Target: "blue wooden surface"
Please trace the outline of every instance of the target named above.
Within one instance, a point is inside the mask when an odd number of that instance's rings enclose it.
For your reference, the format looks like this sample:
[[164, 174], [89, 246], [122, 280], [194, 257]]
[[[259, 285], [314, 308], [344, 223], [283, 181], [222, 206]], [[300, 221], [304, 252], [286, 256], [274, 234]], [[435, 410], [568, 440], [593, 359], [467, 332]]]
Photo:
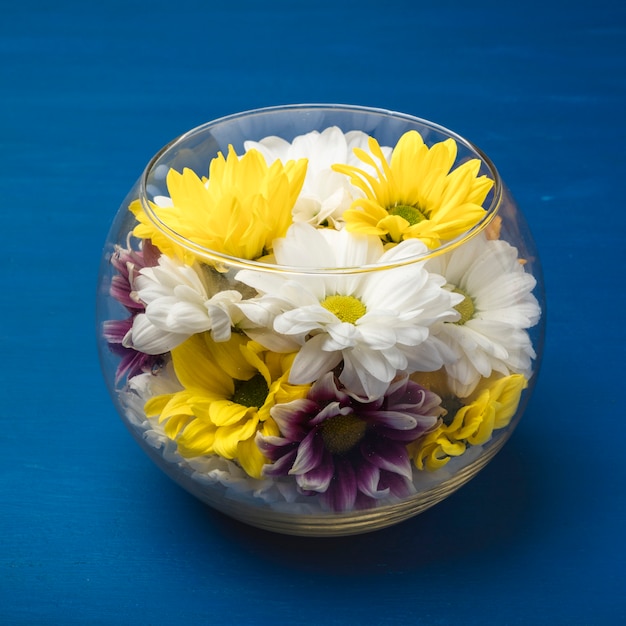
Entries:
[[[308, 4], [283, 1], [216, 3], [211, 1], [87, 3], [69, 0], [47, 3], [27, 0], [2, 7], [0, 15], [0, 213], [3, 225], [0, 258], [0, 390], [0, 622], [8, 624], [486, 624], [612, 624], [626, 621], [624, 524], [626, 515], [623, 394], [626, 350], [624, 312], [626, 8], [611, 0], [521, 3], [322, 0]], [[524, 420], [505, 449], [475, 480], [439, 506], [397, 527], [360, 537], [318, 540], [283, 537], [248, 528], [207, 509], [164, 477], [134, 444], [114, 412], [99, 372], [94, 335], [95, 281], [102, 244], [112, 217], [150, 156], [179, 133], [218, 116], [262, 106], [299, 102], [345, 102], [398, 110], [436, 121], [470, 138], [492, 157], [527, 216], [543, 259], [549, 301], [548, 336], [542, 373]]]

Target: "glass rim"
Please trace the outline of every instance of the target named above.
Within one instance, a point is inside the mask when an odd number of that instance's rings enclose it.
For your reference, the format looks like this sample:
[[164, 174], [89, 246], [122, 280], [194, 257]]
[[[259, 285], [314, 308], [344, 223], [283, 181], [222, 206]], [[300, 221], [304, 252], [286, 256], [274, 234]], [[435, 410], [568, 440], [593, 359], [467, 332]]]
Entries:
[[[358, 105], [312, 103], [281, 105], [252, 109], [220, 117], [195, 127], [178, 136], [164, 146], [150, 159], [139, 180], [139, 200], [144, 211], [155, 227], [169, 239], [201, 260], [221, 269], [233, 268], [299, 275], [335, 275], [365, 273], [395, 268], [423, 262], [455, 249], [485, 230], [499, 212], [503, 197], [503, 182], [497, 169], [491, 160], [481, 149], [461, 135], [437, 123], [408, 114], [385, 109]], [[319, 111], [371, 114], [383, 118], [392, 118], [423, 126], [452, 139], [474, 154], [489, 171], [489, 176], [494, 182], [491, 192], [491, 200], [482, 218], [473, 226], [461, 235], [421, 254], [398, 259], [391, 263], [375, 263], [361, 266], [343, 267], [315, 267], [289, 266], [231, 256], [205, 247], [176, 232], [159, 217], [148, 199], [148, 179], [162, 157], [188, 140], [222, 124], [259, 115], [266, 115], [287, 112], [303, 113], [308, 110]]]

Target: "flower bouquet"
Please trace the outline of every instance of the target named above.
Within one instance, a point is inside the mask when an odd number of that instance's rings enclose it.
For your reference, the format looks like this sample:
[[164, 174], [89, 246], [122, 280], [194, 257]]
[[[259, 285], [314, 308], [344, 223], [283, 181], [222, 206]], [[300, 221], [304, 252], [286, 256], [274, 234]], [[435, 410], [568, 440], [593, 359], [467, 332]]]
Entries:
[[294, 106], [262, 110], [224, 118], [189, 132], [158, 153], [128, 197], [113, 226], [102, 263], [99, 304], [101, 358], [112, 395], [129, 428], [155, 461], [183, 486], [218, 509], [257, 526], [298, 534], [346, 534], [385, 526], [427, 508], [471, 478], [503, 444], [520, 415], [538, 364], [542, 329], [540, 273], [537, 258], [520, 215], [489, 160], [468, 142], [441, 127], [408, 116], [355, 107]]

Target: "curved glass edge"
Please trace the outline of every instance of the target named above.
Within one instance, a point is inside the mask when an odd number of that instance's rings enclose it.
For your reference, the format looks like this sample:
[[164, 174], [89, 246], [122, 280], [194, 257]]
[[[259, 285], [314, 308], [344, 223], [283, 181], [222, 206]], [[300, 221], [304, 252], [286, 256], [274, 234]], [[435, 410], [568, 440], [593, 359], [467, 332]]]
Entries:
[[337, 125], [344, 131], [359, 130], [372, 135], [381, 143], [392, 146], [407, 130], [418, 130], [427, 144], [451, 138], [468, 152], [465, 156], [456, 160], [458, 165], [468, 158], [478, 158], [481, 162], [481, 172], [494, 180], [494, 186], [488, 196], [489, 205], [483, 218], [467, 232], [444, 244], [419, 256], [398, 260], [391, 265], [373, 265], [343, 268], [309, 268], [280, 266], [280, 272], [302, 275], [325, 273], [340, 274], [369, 272], [421, 262], [450, 251], [485, 230], [497, 215], [503, 200], [503, 183], [496, 167], [485, 153], [459, 134], [440, 125], [411, 115], [374, 108], [351, 105], [304, 104], [263, 108], [226, 116], [199, 126], [179, 136], [159, 151], [147, 165], [139, 181], [138, 197], [147, 216], [160, 231], [174, 242], [200, 258], [211, 263], [241, 269], [253, 269], [257, 271], [277, 271], [277, 265], [234, 257], [205, 248], [182, 236], [160, 219], [148, 199], [154, 194], [154, 181], [164, 181], [167, 170], [188, 167], [200, 175], [207, 175], [210, 161], [220, 152], [226, 152], [230, 144], [240, 151], [245, 140], [256, 141], [275, 134], [289, 140], [300, 134]]
[[336, 537], [369, 533], [401, 523], [433, 507], [472, 480], [493, 458], [503, 447], [512, 434], [516, 424], [523, 411], [525, 403], [520, 403], [517, 415], [507, 428], [503, 429], [487, 443], [474, 449], [473, 455], [455, 459], [447, 466], [429, 474], [431, 485], [401, 500], [367, 509], [361, 509], [343, 513], [331, 511], [309, 512], [297, 508], [280, 510], [267, 506], [260, 506], [258, 501], [231, 493], [222, 485], [216, 483], [210, 484], [182, 457], [176, 462], [162, 449], [148, 442], [141, 427], [124, 419], [124, 424], [144, 452], [160, 470], [179, 486], [211, 508], [234, 519], [261, 529], [281, 534], [311, 537]]

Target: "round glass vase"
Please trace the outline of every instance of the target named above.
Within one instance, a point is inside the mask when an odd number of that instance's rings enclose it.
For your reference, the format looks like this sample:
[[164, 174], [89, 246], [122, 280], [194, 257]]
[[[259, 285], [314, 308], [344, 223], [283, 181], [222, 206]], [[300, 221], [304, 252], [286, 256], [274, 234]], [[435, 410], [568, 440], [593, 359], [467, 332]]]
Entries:
[[539, 259], [525, 220], [488, 157], [464, 138], [436, 124], [404, 114], [356, 106], [294, 105], [246, 112], [209, 122], [175, 139], [153, 158], [117, 212], [103, 250], [97, 294], [98, 347], [104, 378], [118, 413], [137, 443], [166, 474], [197, 498], [227, 515], [260, 528], [293, 535], [332, 536], [367, 532], [402, 522], [441, 501], [477, 474], [504, 445], [521, 417], [537, 376], [542, 350], [545, 310]]

